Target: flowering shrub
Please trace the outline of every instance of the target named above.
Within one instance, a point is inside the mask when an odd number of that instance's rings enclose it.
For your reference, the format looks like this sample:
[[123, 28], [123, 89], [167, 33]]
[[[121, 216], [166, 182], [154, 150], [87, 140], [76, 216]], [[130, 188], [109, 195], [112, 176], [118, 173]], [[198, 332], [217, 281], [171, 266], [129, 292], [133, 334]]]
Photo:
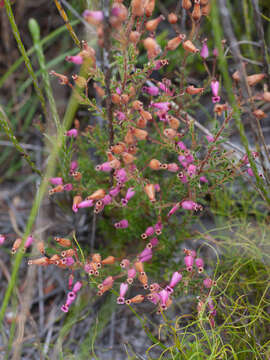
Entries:
[[[206, 0], [182, 1], [182, 6], [190, 17], [191, 30], [184, 34], [177, 33], [166, 40], [165, 46], [161, 46], [157, 40], [158, 26], [167, 19], [162, 15], [152, 18], [155, 8], [155, 0], [132, 0], [129, 9], [119, 0], [112, 4], [109, 15], [99, 11], [86, 10], [83, 14], [85, 21], [95, 28], [98, 36], [98, 44], [104, 54], [104, 67], [100, 66], [95, 50], [86, 41], [82, 41], [82, 50], [75, 55], [66, 57], [66, 61], [87, 68], [87, 77], [75, 73], [70, 77], [51, 70], [51, 75], [57, 77], [62, 84], [75, 90], [81, 105], [86, 106], [91, 116], [91, 125], [84, 127], [79, 120], [74, 120], [74, 126], [65, 133], [66, 137], [56, 176], [49, 179], [51, 186], [48, 195], [56, 198], [66, 191], [72, 196], [72, 211], [78, 215], [84, 211], [90, 211], [107, 221], [107, 236], [124, 238], [126, 255], [115, 253], [105, 256], [82, 249], [74, 233], [72, 238], [55, 236], [55, 246], [48, 250], [43, 242], [36, 243], [42, 256], [28, 261], [29, 265], [56, 266], [69, 273], [68, 294], [61, 308], [62, 312], [68, 312], [82, 286], [86, 285], [85, 274], [89, 276], [90, 282], [97, 290], [99, 296], [112, 289], [118, 293], [117, 303], [130, 305], [150, 300], [160, 314], [172, 304], [175, 292], [189, 291], [198, 295], [198, 314], [207, 308], [210, 324], [214, 327], [215, 306], [210, 293], [216, 282], [205, 272], [203, 259], [193, 250], [185, 249], [182, 263], [177, 266], [167, 282], [148, 275], [147, 268], [151, 273], [151, 263], [163, 250], [163, 238], [171, 235], [171, 223], [181, 221], [183, 225], [202, 213], [207, 203], [204, 198], [222, 185], [240, 175], [254, 176], [247, 154], [236, 160], [231, 158], [232, 153], [224, 148], [227, 129], [235, 114], [233, 108], [224, 101], [220, 75], [217, 71], [216, 61], [219, 55], [217, 49], [208, 49], [207, 40], [199, 31], [202, 18], [210, 13], [210, 3]], [[211, 99], [212, 105], [210, 116], [215, 119], [215, 128], [202, 136], [197, 130], [195, 117], [191, 116], [193, 104], [201, 101], [202, 97]], [[201, 63], [205, 70], [205, 79], [193, 84], [184, 69], [187, 62]], [[165, 76], [172, 52], [178, 52], [182, 65], [180, 74], [175, 68], [176, 78], [172, 80]], [[248, 77], [249, 86], [253, 86], [264, 79], [264, 74], [256, 74]], [[96, 150], [97, 163], [89, 162], [88, 145]], [[179, 17], [174, 13], [170, 13], [167, 20], [174, 29]], [[17, 239], [13, 245], [12, 254], [21, 246], [22, 239]], [[24, 244], [25, 250], [33, 244], [33, 236], [29, 236]], [[135, 284], [140, 284], [139, 292], [134, 294], [130, 288]], [[258, 109], [254, 116], [260, 118], [264, 116]], [[269, 101], [269, 92], [262, 95], [265, 101]], [[239, 74], [235, 73], [233, 79], [239, 82]], [[252, 152], [253, 159], [258, 158], [258, 152]], [[0, 235], [0, 243], [4, 242], [5, 237]]]

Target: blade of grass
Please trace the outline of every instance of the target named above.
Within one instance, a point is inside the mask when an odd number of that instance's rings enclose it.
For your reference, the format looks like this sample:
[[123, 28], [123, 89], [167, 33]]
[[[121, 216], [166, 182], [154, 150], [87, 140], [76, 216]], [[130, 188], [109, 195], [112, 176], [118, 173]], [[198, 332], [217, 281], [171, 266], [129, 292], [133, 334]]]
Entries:
[[41, 90], [38, 84], [38, 82], [32, 67], [31, 63], [21, 39], [20, 33], [14, 18], [13, 12], [11, 7], [10, 0], [4, 0], [5, 4], [6, 11], [12, 30], [13, 34], [15, 38], [19, 49], [24, 59], [25, 64], [30, 75], [33, 81], [34, 87], [37, 93], [37, 95], [39, 99], [45, 116], [47, 119], [47, 115], [45, 99]]
[[222, 46], [223, 32], [221, 26], [220, 17], [216, 1], [212, 1], [211, 19], [214, 37], [216, 46], [219, 54], [218, 59], [219, 67], [223, 76], [225, 88], [227, 92], [229, 100], [234, 111], [234, 116], [235, 120], [240, 136], [242, 142], [247, 154], [250, 164], [255, 176], [257, 186], [268, 205], [270, 205], [270, 198], [268, 192], [265, 187], [263, 182], [258, 173], [253, 157], [249, 148], [249, 144], [241, 118], [240, 110], [237, 104], [234, 94], [232, 90], [232, 81], [230, 77], [228, 69], [228, 65], [224, 54]]
[[59, 129], [60, 125], [60, 121], [53, 94], [52, 89], [49, 78], [49, 75], [46, 69], [46, 64], [42, 46], [40, 40], [40, 28], [36, 20], [32, 18], [29, 21], [28, 25], [33, 39], [34, 45], [37, 55], [43, 80], [45, 92], [49, 101], [51, 112], [56, 128]]
[[[25, 58], [21, 57], [19, 59], [14, 62], [0, 79], [0, 88], [1, 88], [9, 77], [16, 71], [19, 66], [23, 63], [24, 59]], [[65, 24], [52, 32], [47, 36], [43, 38], [40, 42], [41, 46], [45, 45], [52, 40], [54, 40], [66, 30]], [[35, 49], [34, 45], [25, 53], [29, 56], [34, 53]], [[77, 20], [71, 22], [72, 25], [76, 25], [80, 22]]]

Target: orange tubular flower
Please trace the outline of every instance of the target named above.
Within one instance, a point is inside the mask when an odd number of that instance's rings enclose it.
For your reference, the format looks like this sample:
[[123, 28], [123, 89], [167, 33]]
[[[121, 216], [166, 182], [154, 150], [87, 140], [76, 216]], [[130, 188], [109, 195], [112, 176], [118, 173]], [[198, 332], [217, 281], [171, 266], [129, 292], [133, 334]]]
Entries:
[[18, 238], [14, 241], [11, 252], [13, 254], [15, 254], [18, 249], [20, 246], [22, 242], [22, 239], [20, 238]]
[[60, 245], [64, 247], [70, 247], [71, 245], [71, 240], [69, 239], [57, 237], [55, 237], [54, 240]]
[[156, 201], [155, 194], [155, 188], [154, 184], [147, 184], [144, 188], [146, 194], [151, 202], [155, 202]]
[[98, 189], [98, 190], [94, 192], [94, 193], [87, 197], [87, 200], [99, 200], [104, 198], [106, 194], [106, 191], [103, 189]]
[[176, 49], [182, 42], [186, 37], [186, 35], [185, 34], [181, 34], [176, 37], [168, 41], [168, 43], [166, 47], [166, 49], [172, 51]]
[[143, 295], [139, 294], [140, 295], [137, 295], [134, 297], [130, 299], [126, 300], [126, 304], [129, 305], [132, 303], [139, 303], [143, 302], [145, 297]]

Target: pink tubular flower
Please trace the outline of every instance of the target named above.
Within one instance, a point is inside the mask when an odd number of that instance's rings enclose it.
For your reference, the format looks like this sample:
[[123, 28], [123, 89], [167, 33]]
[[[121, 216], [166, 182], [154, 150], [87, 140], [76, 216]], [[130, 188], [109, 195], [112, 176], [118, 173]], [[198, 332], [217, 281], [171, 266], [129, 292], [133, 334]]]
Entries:
[[190, 164], [187, 169], [187, 172], [190, 177], [193, 177], [196, 173], [196, 171], [197, 167], [195, 165], [191, 164]]
[[24, 245], [24, 247], [25, 249], [29, 247], [30, 247], [34, 240], [33, 236], [31, 235], [29, 236], [28, 237]]
[[166, 112], [168, 112], [170, 110], [171, 104], [170, 102], [159, 102], [155, 103], [152, 102], [151, 101], [150, 106], [163, 111]]
[[121, 95], [121, 93], [122, 93], [120, 88], [118, 86], [116, 89], [116, 93], [119, 95]]
[[49, 180], [52, 185], [62, 185], [63, 183], [63, 179], [60, 177], [53, 177], [55, 178], [50, 178], [50, 180]]
[[126, 115], [122, 112], [121, 111], [117, 111], [115, 114], [115, 115], [119, 121], [124, 121], [126, 119]]
[[203, 284], [205, 288], [211, 288], [213, 284], [213, 283], [212, 279], [208, 278], [206, 278], [203, 280]]
[[69, 306], [70, 306], [72, 302], [76, 299], [76, 293], [72, 291], [70, 291], [69, 293], [68, 291], [66, 305]]
[[127, 273], [128, 277], [127, 281], [130, 285], [132, 283], [134, 278], [135, 278], [136, 274], [136, 269], [134, 268], [130, 268]]
[[135, 194], [135, 192], [133, 187], [130, 188], [129, 187], [125, 196], [125, 198], [128, 202]]
[[75, 159], [75, 161], [72, 161], [70, 165], [70, 174], [72, 174], [78, 167], [78, 163]]
[[102, 199], [103, 204], [106, 205], [110, 204], [112, 201], [112, 197], [111, 196], [107, 194], [108, 195], [104, 195], [106, 196]]
[[202, 48], [200, 53], [201, 57], [205, 60], [207, 57], [208, 59], [209, 53], [209, 52], [207, 44], [207, 40], [206, 38], [203, 42]]
[[219, 90], [219, 82], [216, 80], [212, 80], [211, 85], [212, 94], [213, 94], [212, 98], [212, 102], [215, 103], [221, 102], [220, 101], [220, 96], [218, 96]]
[[125, 169], [124, 168], [120, 168], [122, 169], [117, 170], [115, 174], [115, 176], [117, 180], [118, 181], [122, 183], [126, 182], [127, 180], [127, 174]]
[[187, 149], [185, 144], [181, 141], [179, 141], [178, 143], [177, 141], [177, 145], [181, 151], [182, 149], [183, 151]]
[[186, 160], [186, 156], [182, 155], [179, 155], [178, 158], [179, 161], [184, 168], [186, 168], [188, 165], [188, 161]]
[[158, 221], [154, 226], [156, 235], [161, 235], [162, 231], [163, 225], [161, 221]]
[[164, 83], [160, 82], [158, 84], [159, 88], [167, 94], [171, 96], [174, 94], [174, 91], [171, 91]]
[[155, 189], [156, 192], [160, 192], [161, 188], [160, 190], [160, 185], [158, 184], [156, 184], [154, 185]]
[[78, 55], [74, 56], [66, 56], [65, 59], [66, 61], [71, 62], [77, 65], [81, 65], [83, 63], [83, 59], [82, 56]]
[[117, 299], [117, 303], [120, 304], [124, 304], [125, 302], [125, 295], [128, 289], [128, 284], [126, 283], [121, 283], [120, 288], [120, 292], [119, 296], [120, 295]]
[[71, 129], [66, 132], [66, 136], [71, 137], [72, 137], [76, 138], [78, 135], [78, 130], [74, 128], [75, 129]]
[[67, 191], [71, 191], [73, 189], [73, 185], [69, 183], [64, 185], [64, 190]]
[[254, 173], [251, 167], [248, 167], [246, 171], [248, 175], [252, 177], [253, 175], [254, 177]]
[[204, 263], [203, 259], [199, 258], [196, 258], [195, 261], [196, 267], [198, 268], [198, 272], [200, 273], [203, 272], [204, 268]]
[[86, 10], [83, 12], [83, 16], [86, 21], [94, 25], [98, 25], [99, 24], [103, 21], [104, 17], [103, 12], [101, 11], [94, 11]]
[[83, 201], [76, 206], [79, 208], [85, 208], [92, 207], [94, 205], [94, 201], [92, 200], [85, 200]]
[[183, 183], [187, 183], [188, 182], [188, 178], [187, 177], [183, 172], [179, 172], [177, 175], [178, 179]]
[[184, 257], [184, 261], [186, 266], [186, 270], [190, 272], [192, 271], [193, 264], [194, 262], [194, 258], [191, 256], [189, 255]]
[[215, 48], [213, 50], [213, 55], [214, 57], [218, 57], [218, 50], [219, 49]]
[[4, 235], [0, 234], [0, 245], [4, 245], [3, 244], [5, 241], [6, 237]]
[[206, 135], [206, 138], [209, 143], [210, 143], [214, 142], [215, 138], [211, 135]]
[[[72, 287], [73, 282], [74, 278], [74, 275], [72, 274], [70, 274], [68, 280], [68, 288], [71, 289]], [[73, 289], [72, 291], [74, 291]]]
[[128, 259], [123, 259], [120, 264], [121, 267], [124, 268], [129, 268], [130, 262]]
[[180, 203], [176, 203], [171, 209], [167, 215], [167, 217], [169, 217], [175, 213], [179, 208], [180, 207]]
[[74, 264], [74, 259], [71, 257], [66, 257], [61, 260], [62, 264], [67, 265], [65, 266], [70, 266]]
[[171, 280], [169, 284], [170, 287], [173, 288], [182, 280], [182, 274], [178, 272], [174, 272], [174, 274], [172, 276]]
[[141, 234], [142, 239], [146, 239], [148, 237], [153, 235], [155, 231], [154, 227], [153, 226], [149, 226], [151, 227], [148, 227], [142, 235]]
[[62, 305], [61, 307], [61, 311], [65, 312], [66, 314], [69, 310], [69, 307], [66, 305]]
[[150, 240], [149, 245], [150, 243], [152, 247], [153, 247], [157, 246], [159, 242], [157, 237], [155, 237], [151, 239]]
[[124, 219], [119, 222], [114, 224], [115, 228], [122, 228], [120, 229], [127, 228], [129, 226], [128, 221], [129, 220]]
[[109, 193], [112, 197], [116, 197], [119, 193], [121, 189], [118, 185], [117, 187], [114, 188], [109, 191]]
[[166, 305], [169, 298], [169, 293], [165, 290], [161, 290], [163, 291], [160, 291], [158, 295], [159, 295], [161, 308], [164, 310], [168, 309], [167, 308], [167, 305]]
[[182, 274], [178, 272], [175, 272], [172, 276], [171, 280], [168, 286], [166, 286], [166, 291], [170, 294], [172, 294], [174, 290], [173, 289], [182, 279]]
[[207, 178], [205, 176], [201, 176], [199, 180], [200, 180], [201, 183], [208, 183], [209, 182]]
[[147, 261], [151, 259], [153, 254], [152, 253], [152, 249], [146, 247], [138, 256], [138, 260], [141, 262], [143, 262]]
[[74, 284], [72, 291], [76, 293], [80, 290], [82, 286], [82, 282], [78, 281]]
[[96, 166], [95, 168], [96, 170], [97, 171], [110, 172], [112, 169], [110, 165], [110, 162], [105, 162], [101, 164]]
[[157, 304], [159, 303], [160, 299], [160, 298], [159, 294], [158, 294], [154, 292], [151, 292], [153, 293], [147, 295], [147, 299], [156, 305]]
[[155, 86], [146, 87], [146, 86], [142, 88], [143, 91], [152, 96], [157, 96], [159, 93], [159, 88]]
[[169, 163], [167, 169], [169, 169], [167, 170], [171, 172], [175, 172], [179, 171], [179, 166], [175, 163]]
[[194, 210], [194, 206], [197, 204], [193, 201], [189, 200], [185, 200], [181, 202], [181, 207], [186, 210]]

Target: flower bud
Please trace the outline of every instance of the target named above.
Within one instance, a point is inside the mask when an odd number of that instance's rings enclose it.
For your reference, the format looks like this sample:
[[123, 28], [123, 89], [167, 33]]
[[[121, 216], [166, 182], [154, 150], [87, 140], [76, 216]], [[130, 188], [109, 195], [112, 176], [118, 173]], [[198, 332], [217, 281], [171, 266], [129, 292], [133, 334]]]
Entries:
[[161, 21], [164, 20], [164, 15], [163, 17], [162, 15], [157, 18], [152, 20], [147, 21], [145, 26], [147, 30], [152, 32], [156, 31], [156, 29]]
[[182, 0], [182, 6], [185, 10], [189, 10], [192, 6], [191, 0]]
[[52, 185], [63, 185], [63, 179], [60, 177], [56, 177], [54, 178], [50, 178], [50, 180], [49, 180]]
[[131, 31], [130, 36], [129, 34], [129, 39], [131, 43], [135, 44], [140, 40], [141, 34], [137, 31]]
[[146, 0], [132, 0], [131, 5], [131, 11], [132, 15], [136, 17], [140, 17], [144, 15], [145, 1]]
[[204, 60], [208, 58], [209, 54], [209, 52], [207, 44], [207, 40], [206, 38], [203, 42], [203, 44], [200, 54], [201, 56]]
[[191, 95], [202, 94], [204, 90], [204, 88], [197, 88], [192, 85], [191, 85], [186, 88], [186, 92]]
[[97, 25], [101, 24], [104, 19], [104, 16], [102, 11], [95, 11], [85, 10], [83, 14], [84, 19], [90, 24], [97, 26]]
[[164, 129], [163, 133], [167, 138], [171, 140], [175, 138], [177, 135], [177, 133], [175, 129], [169, 128], [165, 128], [167, 129]]
[[149, 164], [149, 167], [153, 170], [159, 170], [161, 169], [161, 165], [162, 165], [160, 161], [156, 159], [152, 159]]
[[143, 272], [139, 274], [138, 279], [141, 283], [143, 285], [144, 289], [148, 289], [148, 278], [145, 272]]
[[146, 50], [147, 50], [148, 58], [151, 59], [155, 58], [160, 52], [160, 48], [155, 39], [151, 38], [152, 37], [147, 37], [143, 42], [143, 44]]
[[253, 111], [253, 115], [258, 119], [260, 120], [267, 117], [267, 116], [264, 111], [263, 111], [260, 109], [255, 109], [257, 110]]
[[69, 239], [57, 237], [54, 237], [54, 240], [61, 246], [66, 247], [70, 247], [71, 245], [71, 240]]
[[169, 23], [173, 24], [177, 23], [178, 19], [177, 15], [175, 13], [171, 13], [168, 15], [168, 19]]
[[155, 188], [154, 184], [147, 184], [144, 188], [144, 190], [146, 194], [151, 202], [155, 202], [156, 201], [155, 194]]
[[142, 262], [138, 261], [134, 263], [134, 266], [137, 272], [142, 273], [144, 272], [144, 267]]
[[105, 190], [103, 189], [98, 189], [98, 190], [94, 192], [94, 193], [87, 197], [87, 200], [99, 200], [104, 198], [106, 194]]
[[259, 73], [261, 74], [256, 74], [248, 76], [247, 77], [247, 82], [249, 86], [253, 86], [257, 84], [259, 82], [264, 79], [266, 75], [263, 73]]
[[208, 16], [210, 14], [211, 8], [211, 4], [209, 1], [208, 4], [201, 7], [201, 15], [204, 16]]
[[15, 254], [18, 249], [20, 246], [22, 242], [22, 239], [20, 238], [18, 238], [14, 241], [11, 252], [13, 254]]
[[130, 299], [126, 300], [126, 304], [129, 305], [132, 303], [139, 303], [143, 302], [145, 297], [143, 295], [139, 294], [140, 295], [137, 295], [134, 297]]
[[197, 53], [199, 52], [199, 48], [198, 50], [193, 43], [189, 40], [188, 40], [184, 42], [182, 46], [183, 46], [183, 48], [188, 52], [193, 53]]
[[153, 12], [155, 8], [155, 0], [147, 0], [147, 2], [145, 6], [145, 13], [147, 17], [151, 17]]
[[28, 265], [34, 265], [45, 266], [49, 265], [49, 259], [46, 257], [41, 257], [43, 258], [33, 259], [32, 259], [28, 261]]
[[74, 56], [66, 56], [65, 59], [66, 61], [71, 62], [77, 65], [81, 65], [83, 63], [83, 59], [82, 56], [78, 55]]
[[192, 270], [194, 259], [192, 256], [188, 255], [189, 256], [185, 256], [184, 261], [186, 266], [186, 270], [189, 272], [193, 271]]
[[197, 22], [198, 21], [199, 21], [202, 15], [201, 16], [200, 0], [194, 0], [194, 7], [192, 12], [192, 16], [193, 20]]
[[203, 259], [199, 258], [196, 258], [195, 260], [195, 264], [198, 269], [199, 274], [200, 273], [203, 272], [204, 268], [204, 263]]
[[121, 229], [126, 228], [129, 226], [128, 220], [125, 219], [121, 220], [121, 221], [114, 224], [115, 228], [123, 228]]
[[185, 34], [181, 34], [176, 37], [168, 41], [166, 48], [167, 50], [172, 51], [176, 49], [186, 37], [186, 35]]
[[115, 263], [115, 257], [113, 256], [109, 256], [107, 257], [101, 261], [101, 264], [104, 265], [110, 265]]
[[54, 188], [49, 190], [49, 195], [51, 195], [55, 193], [59, 193], [64, 191], [64, 187], [63, 185], [59, 185]]

